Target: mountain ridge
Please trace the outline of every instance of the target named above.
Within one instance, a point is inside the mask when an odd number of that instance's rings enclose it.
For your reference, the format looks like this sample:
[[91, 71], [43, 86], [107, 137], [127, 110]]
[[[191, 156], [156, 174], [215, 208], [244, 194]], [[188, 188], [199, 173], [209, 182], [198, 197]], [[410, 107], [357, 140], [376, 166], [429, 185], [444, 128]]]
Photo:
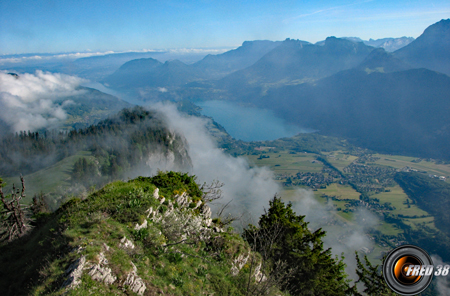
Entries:
[[426, 28], [422, 34], [415, 40], [406, 46], [394, 52], [394, 55], [398, 58], [410, 64], [415, 67], [422, 67], [437, 71], [445, 74], [450, 75], [450, 19], [442, 19], [442, 20]]

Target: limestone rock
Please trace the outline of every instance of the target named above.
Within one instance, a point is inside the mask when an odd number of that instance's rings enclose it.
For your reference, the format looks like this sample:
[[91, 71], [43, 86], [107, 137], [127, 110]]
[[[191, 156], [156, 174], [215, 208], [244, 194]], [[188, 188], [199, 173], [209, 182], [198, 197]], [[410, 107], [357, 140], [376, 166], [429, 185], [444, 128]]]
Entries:
[[183, 193], [179, 196], [176, 199], [176, 201], [180, 207], [185, 207], [189, 205], [189, 199], [186, 193], [185, 192]]
[[133, 243], [124, 236], [120, 241], [119, 247], [125, 249], [134, 249], [135, 247]]
[[203, 216], [206, 218], [211, 218], [211, 210], [209, 206], [205, 204], [203, 207], [202, 212]]
[[146, 289], [146, 286], [144, 281], [137, 274], [137, 269], [135, 265], [131, 262], [131, 263], [133, 267], [133, 271], [132, 271], [128, 274], [126, 279], [123, 284], [129, 286], [131, 290], [139, 295], [143, 295]]
[[196, 204], [194, 208], [195, 209], [197, 209], [202, 203], [202, 202], [200, 199]]
[[174, 208], [173, 204], [169, 201], [168, 207], [168, 211], [173, 211], [174, 209]]
[[213, 230], [214, 232], [219, 233], [220, 233], [225, 231], [221, 228], [219, 227], [214, 227]]
[[266, 281], [267, 279], [261, 271], [261, 262], [255, 269], [254, 275], [255, 279], [256, 282], [258, 283]]
[[150, 218], [150, 216], [154, 217], [156, 213], [156, 210], [155, 212], [151, 206], [145, 213], [149, 213], [147, 214], [147, 218]]
[[159, 188], [156, 188], [153, 193], [153, 197], [156, 199], [159, 199]]
[[249, 253], [246, 257], [244, 254], [240, 254], [234, 261], [233, 259], [232, 265], [231, 272], [233, 276], [236, 276], [248, 260], [250, 256]]
[[92, 278], [93, 279], [107, 284], [111, 284], [115, 282], [117, 278], [117, 277], [112, 274], [112, 270], [108, 267], [107, 266], [108, 262], [103, 253], [101, 252], [99, 255], [99, 262], [98, 264], [94, 264], [90, 269], [88, 273]]
[[65, 273], [68, 277], [63, 283], [61, 287], [62, 288], [72, 289], [77, 287], [81, 282], [81, 277], [86, 264], [86, 257], [82, 256], [71, 264], [66, 270]]
[[144, 220], [144, 221], [141, 225], [137, 224], [135, 225], [134, 230], [139, 231], [140, 229], [147, 228], [148, 224], [147, 220]]
[[212, 224], [212, 219], [208, 218], [209, 219], [205, 219], [204, 222], [207, 227], [210, 227]]

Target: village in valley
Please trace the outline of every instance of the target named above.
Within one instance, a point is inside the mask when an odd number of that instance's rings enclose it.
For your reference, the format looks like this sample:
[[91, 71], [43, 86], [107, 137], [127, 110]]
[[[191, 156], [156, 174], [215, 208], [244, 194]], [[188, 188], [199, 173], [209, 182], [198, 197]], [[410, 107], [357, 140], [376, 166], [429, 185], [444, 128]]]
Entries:
[[[434, 218], [431, 214], [418, 207], [415, 200], [411, 199], [394, 180], [395, 174], [399, 172], [421, 173], [433, 179], [447, 182], [450, 176], [450, 165], [441, 161], [432, 159], [418, 159], [413, 157], [377, 154], [360, 148], [347, 151], [343, 149], [338, 150], [306, 152], [299, 149], [284, 149], [270, 142], [266, 146], [260, 146], [254, 147], [253, 151], [245, 153], [252, 164], [256, 166], [266, 166], [274, 171], [275, 178], [284, 188], [283, 198], [296, 203], [296, 198], [294, 193], [296, 188], [312, 189], [315, 199], [328, 211], [335, 214], [322, 222], [331, 227], [354, 223], [355, 215], [361, 207], [371, 212], [378, 218], [378, 225], [372, 230], [367, 229], [365, 236], [372, 243], [361, 248], [360, 252], [364, 253], [374, 260], [379, 260], [390, 249], [405, 243], [404, 228], [436, 230]], [[352, 233], [346, 233], [337, 239], [343, 241]]]

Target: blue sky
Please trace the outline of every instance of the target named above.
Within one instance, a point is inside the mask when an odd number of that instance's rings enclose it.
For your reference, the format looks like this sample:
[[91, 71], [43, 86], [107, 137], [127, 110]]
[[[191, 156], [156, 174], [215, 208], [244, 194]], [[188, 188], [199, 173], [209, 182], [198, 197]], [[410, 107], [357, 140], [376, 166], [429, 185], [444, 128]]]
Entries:
[[450, 1], [446, 0], [417, 1], [413, 0], [360, 0], [330, 1], [326, 0], [304, 1], [281, 0], [277, 1], [229, 0], [178, 1], [104, 0], [57, 0], [53, 1], [31, 0], [0, 0], [0, 54], [75, 52], [112, 50], [118, 51], [150, 49], [187, 48], [215, 48], [237, 46], [246, 40], [266, 39], [271, 40], [298, 39], [314, 42], [324, 39], [329, 36], [355, 36], [363, 39], [407, 36], [418, 37], [426, 27], [442, 19], [450, 18]]

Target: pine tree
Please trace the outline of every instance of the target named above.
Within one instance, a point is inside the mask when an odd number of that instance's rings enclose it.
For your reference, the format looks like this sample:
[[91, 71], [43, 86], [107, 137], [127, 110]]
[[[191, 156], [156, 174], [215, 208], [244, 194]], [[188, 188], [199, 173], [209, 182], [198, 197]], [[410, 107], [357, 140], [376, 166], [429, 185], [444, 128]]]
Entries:
[[[282, 290], [287, 290], [292, 295], [352, 295], [351, 288], [344, 272], [345, 265], [342, 261], [332, 256], [330, 249], [324, 250], [322, 239], [325, 235], [325, 231], [321, 229], [311, 232], [308, 228], [308, 223], [304, 221], [305, 216], [296, 215], [292, 208], [292, 204], [284, 204], [280, 198], [276, 196], [270, 202], [270, 208], [260, 218], [259, 223], [259, 227], [251, 226], [244, 230], [243, 236], [256, 251], [269, 253], [267, 257], [274, 263], [284, 262], [290, 266], [294, 272], [281, 286]], [[274, 229], [276, 230], [277, 239], [269, 244], [271, 246], [269, 250], [264, 250], [259, 246], [268, 246], [267, 242], [260, 240], [269, 240], [274, 238], [270, 235], [258, 235]]]
[[[365, 255], [364, 258], [365, 263], [361, 262], [361, 260], [356, 252], [357, 268], [356, 272], [359, 278], [356, 283], [363, 283], [365, 287], [363, 292], [368, 295], [381, 296], [393, 296], [398, 295], [391, 290], [387, 285], [384, 279], [381, 269], [378, 265], [373, 266]], [[361, 295], [362, 294], [356, 294]]]

